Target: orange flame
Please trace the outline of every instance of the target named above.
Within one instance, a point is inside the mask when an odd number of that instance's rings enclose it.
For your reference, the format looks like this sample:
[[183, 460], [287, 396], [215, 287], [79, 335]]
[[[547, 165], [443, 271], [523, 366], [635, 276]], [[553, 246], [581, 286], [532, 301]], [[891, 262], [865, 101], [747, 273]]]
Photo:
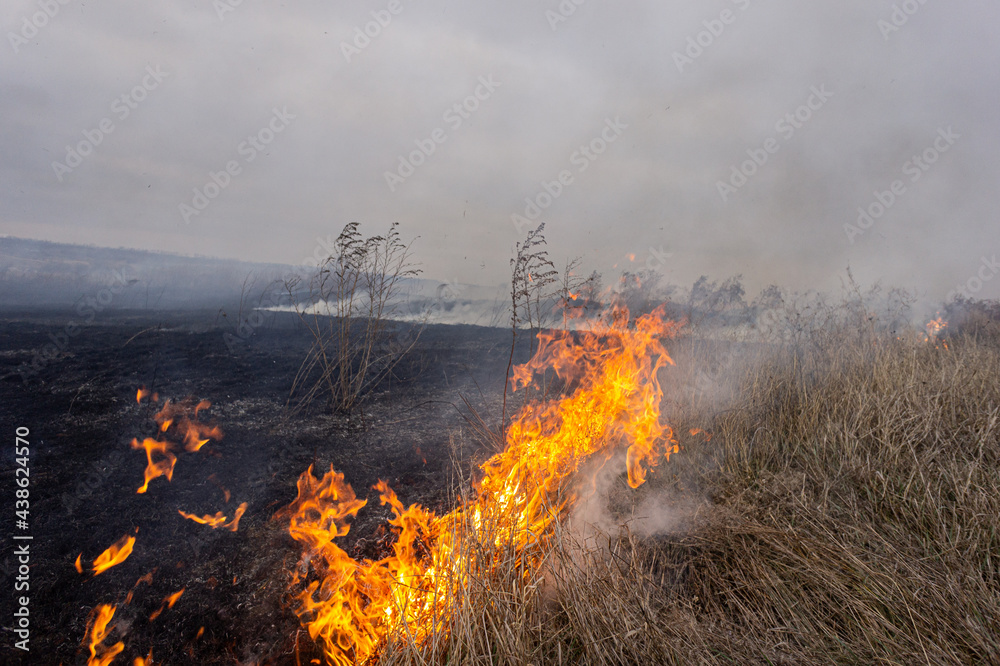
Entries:
[[119, 642], [109, 647], [102, 645], [110, 632], [107, 626], [113, 618], [116, 607], [102, 604], [96, 607], [92, 615], [93, 624], [88, 627], [87, 632], [90, 656], [86, 666], [107, 666], [112, 663], [115, 657], [124, 650], [124, 642]]
[[[948, 322], [939, 315], [938, 317], [928, 322], [925, 326], [927, 333], [925, 337], [925, 342], [934, 342], [938, 339], [941, 332], [948, 326]], [[947, 348], [947, 343], [945, 343], [945, 348]]]
[[[211, 406], [208, 401], [200, 401], [196, 403], [192, 398], [175, 403], [168, 400], [154, 417], [161, 433], [165, 434], [172, 429], [184, 441], [184, 449], [189, 452], [197, 452], [211, 439], [221, 440], [223, 436], [221, 428], [198, 421], [199, 411]], [[176, 445], [173, 441], [147, 438], [140, 443], [137, 439], [133, 439], [131, 445], [134, 450], [145, 449], [147, 457], [144, 483], [136, 492], [142, 494], [146, 492], [151, 481], [163, 475], [171, 482], [177, 458]], [[154, 401], [158, 398], [154, 393]]]
[[149, 618], [150, 621], [154, 621], [161, 615], [163, 611], [174, 606], [175, 604], [183, 594], [186, 588], [182, 588], [181, 590], [166, 597], [161, 604], [160, 608], [152, 613]]
[[152, 666], [152, 650], [151, 648], [146, 658], [136, 657], [133, 663], [133, 666]]
[[141, 403], [142, 399], [149, 395], [149, 391], [145, 387], [141, 387], [137, 390], [136, 399], [137, 403]]
[[237, 507], [233, 520], [228, 522], [224, 514], [220, 511], [213, 516], [207, 515], [201, 517], [178, 510], [179, 514], [186, 519], [192, 520], [198, 523], [206, 525], [214, 529], [221, 528], [227, 529], [233, 532], [237, 531], [239, 522], [248, 505], [245, 501]]
[[656, 373], [671, 360], [660, 341], [678, 326], [664, 321], [662, 310], [641, 317], [630, 327], [628, 310], [618, 307], [589, 331], [577, 334], [556, 331], [540, 335], [539, 352], [511, 378], [515, 388], [527, 386], [535, 375], [551, 370], [573, 391], [561, 399], [526, 405], [515, 417], [506, 434], [506, 449], [485, 462], [475, 499], [441, 517], [417, 505], [405, 507], [383, 480], [376, 485], [382, 505], [389, 505], [394, 517], [389, 522], [396, 536], [392, 554], [378, 561], [355, 561], [333, 541], [348, 534], [349, 523], [366, 504], [333, 468], [319, 480], [310, 468], [299, 477], [296, 500], [275, 516], [289, 519], [289, 534], [303, 545], [303, 559], [292, 584], [305, 584], [297, 599], [296, 613], [331, 663], [344, 666], [367, 662], [391, 635], [404, 630], [418, 641], [447, 624], [449, 602], [460, 584], [461, 561], [467, 545], [485, 537], [478, 530], [492, 516], [514, 516], [516, 524], [484, 538], [516, 546], [519, 557], [528, 558], [533, 546], [544, 544], [577, 496], [573, 476], [589, 458], [603, 464], [624, 445], [629, 485], [637, 488], [660, 459], [678, 451], [670, 427], [660, 422], [661, 391]]
[[[173, 445], [169, 442], [145, 438], [141, 444], [134, 438], [131, 443], [132, 449], [145, 449], [148, 463], [144, 473], [145, 480], [143, 485], [136, 492], [141, 495], [146, 492], [151, 481], [161, 476], [166, 476], [168, 481], [172, 480], [173, 471], [178, 457], [172, 452]], [[154, 454], [158, 454], [161, 458], [154, 463]]]
[[162, 432], [166, 432], [170, 427], [175, 425], [178, 432], [183, 438], [185, 449], [190, 452], [198, 452], [210, 439], [221, 440], [223, 436], [221, 429], [216, 426], [205, 424], [198, 421], [199, 412], [210, 407], [211, 403], [203, 400], [196, 403], [189, 399], [174, 403], [167, 401], [161, 410], [154, 417], [159, 424]]
[[93, 565], [94, 577], [113, 567], [123, 562], [131, 555], [135, 541], [135, 537], [126, 535], [106, 550], [94, 560]]
[[127, 605], [131, 603], [135, 591], [141, 583], [145, 583], [151, 585], [153, 581], [153, 576], [154, 571], [149, 572], [138, 579], [131, 590], [127, 593], [125, 603]]

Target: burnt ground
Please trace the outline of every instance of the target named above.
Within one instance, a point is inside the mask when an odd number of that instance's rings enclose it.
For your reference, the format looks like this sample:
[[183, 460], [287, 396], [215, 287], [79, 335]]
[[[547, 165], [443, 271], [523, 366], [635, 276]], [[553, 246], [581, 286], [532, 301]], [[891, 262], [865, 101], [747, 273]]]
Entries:
[[[3, 430], [2, 498], [4, 503], [0, 570], [3, 638], [0, 659], [5, 664], [85, 664], [88, 656], [83, 642], [89, 613], [98, 604], [117, 604], [111, 643], [122, 639], [126, 648], [114, 663], [127, 664], [151, 651], [156, 664], [295, 664], [297, 646], [302, 664], [318, 656], [290, 608], [287, 587], [300, 550], [274, 513], [295, 498], [297, 477], [313, 463], [320, 473], [333, 465], [368, 502], [342, 544], [354, 557], [378, 556], [387, 512], [371, 485], [384, 478], [406, 504], [416, 502], [438, 510], [450, 507], [449, 495], [456, 486], [455, 459], [482, 459], [488, 452], [469, 421], [466, 400], [496, 423], [510, 343], [509, 331], [468, 326], [429, 326], [393, 378], [366, 397], [363, 417], [331, 413], [322, 405], [291, 418], [283, 411], [293, 377], [309, 344], [308, 334], [290, 319], [274, 315], [248, 339], [226, 344], [227, 323], [215, 313], [121, 313], [85, 324], [72, 338], [63, 338], [71, 312], [0, 313], [0, 418]], [[213, 403], [201, 419], [221, 426], [225, 436], [196, 453], [180, 452], [172, 481], [154, 479], [145, 495], [137, 494], [146, 464], [144, 451], [131, 450], [130, 441], [155, 435], [154, 406], [135, 402], [139, 385], [158, 392], [161, 400], [193, 396]], [[27, 531], [15, 526], [15, 429], [30, 429], [30, 519]], [[85, 568], [104, 550], [125, 535], [136, 535], [135, 552], [123, 563], [95, 577]], [[249, 504], [236, 532], [214, 530], [179, 516], [178, 510], [201, 515], [221, 511], [229, 517], [241, 501]], [[14, 600], [21, 595], [30, 597], [30, 654], [14, 649]], [[18, 565], [13, 550], [24, 543], [30, 543], [29, 592], [14, 592]], [[53, 338], [64, 347], [33, 376], [20, 372]], [[167, 596], [184, 588], [183, 597], [156, 620], [148, 619]], [[73, 562], [82, 553], [85, 574], [77, 574]], [[13, 542], [13, 534], [30, 535], [33, 540]], [[152, 583], [135, 583], [152, 571]], [[136, 586], [131, 604], [124, 598]], [[226, 503], [222, 487], [232, 492]]]

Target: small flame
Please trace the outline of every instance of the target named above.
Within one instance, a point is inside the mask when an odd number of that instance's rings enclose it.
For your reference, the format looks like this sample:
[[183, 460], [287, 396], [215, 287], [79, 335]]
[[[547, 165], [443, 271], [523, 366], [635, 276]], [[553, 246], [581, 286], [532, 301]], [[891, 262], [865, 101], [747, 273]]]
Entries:
[[83, 572], [82, 563], [81, 565], [82, 552], [81, 552], [76, 559], [75, 563], [74, 564], [75, 568], [78, 573], [82, 574]]
[[123, 562], [131, 555], [135, 541], [135, 537], [126, 535], [106, 550], [94, 560], [93, 565], [94, 577], [113, 567]]
[[109, 666], [116, 656], [124, 650], [124, 642], [119, 642], [109, 647], [102, 645], [110, 632], [108, 625], [114, 616], [117, 607], [103, 604], [96, 607], [91, 618], [93, 623], [88, 626], [87, 632], [90, 656], [86, 666]]
[[134, 593], [140, 584], [145, 583], [151, 586], [153, 579], [153, 572], [151, 571], [138, 579], [131, 590], [127, 593], [125, 603], [127, 605], [131, 603]]
[[137, 392], [136, 399], [137, 403], [141, 403], [143, 398], [149, 396], [149, 391], [144, 387], [140, 387]]
[[171, 426], [176, 426], [177, 432], [182, 436], [187, 452], [198, 452], [210, 439], [221, 440], [223, 436], [221, 429], [216, 426], [201, 423], [198, 419], [200, 411], [210, 407], [211, 403], [203, 400], [196, 403], [189, 399], [174, 403], [168, 400], [160, 411], [154, 417], [159, 424], [162, 432], [166, 432]]
[[[178, 457], [172, 452], [173, 446], [170, 442], [145, 438], [141, 444], [134, 438], [131, 443], [132, 449], [145, 449], [148, 463], [144, 473], [145, 477], [144, 483], [136, 492], [141, 495], [146, 492], [151, 481], [161, 476], [166, 476], [168, 481], [172, 480], [173, 471]], [[158, 455], [160, 459], [154, 462], [154, 455]]]
[[948, 322], [942, 318], [938, 312], [938, 316], [934, 319], [928, 322], [925, 326], [927, 333], [925, 340], [926, 342], [936, 341], [942, 331], [948, 326]]
[[[163, 440], [147, 438], [140, 443], [137, 439], [133, 439], [131, 445], [134, 450], [146, 450], [147, 460], [144, 483], [136, 492], [142, 494], [146, 492], [151, 481], [163, 475], [171, 482], [177, 458], [177, 445], [165, 437], [171, 430], [182, 438], [186, 452], [197, 452], [211, 439], [221, 440], [223, 436], [221, 429], [216, 426], [202, 423], [198, 420], [199, 412], [211, 406], [207, 400], [195, 403], [193, 399], [187, 399], [175, 403], [168, 400], [154, 418], [158, 425], [158, 429], [164, 436]], [[154, 394], [153, 399], [157, 400], [158, 396]]]
[[134, 659], [133, 666], [153, 666], [152, 657], [152, 650], [151, 648], [146, 658], [138, 657]]
[[186, 588], [182, 588], [182, 589], [164, 598], [159, 609], [155, 611], [150, 615], [149, 620], [154, 621], [161, 615], [163, 611], [174, 606], [175, 604], [183, 594]]
[[213, 516], [205, 515], [201, 517], [178, 510], [179, 514], [186, 519], [192, 520], [201, 524], [207, 525], [213, 529], [222, 528], [227, 529], [233, 532], [237, 532], [239, 521], [249, 505], [244, 501], [238, 507], [232, 520], [228, 522], [224, 514], [220, 511]]

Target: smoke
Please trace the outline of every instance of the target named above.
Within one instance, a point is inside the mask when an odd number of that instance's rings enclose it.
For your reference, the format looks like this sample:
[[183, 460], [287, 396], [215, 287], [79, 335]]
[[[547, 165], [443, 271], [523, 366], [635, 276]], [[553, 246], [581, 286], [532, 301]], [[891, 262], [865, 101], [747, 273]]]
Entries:
[[[775, 282], [803, 290], [834, 288], [845, 265], [855, 266], [860, 279], [918, 288], [936, 299], [976, 278], [979, 260], [992, 257], [998, 144], [996, 105], [1000, 50], [990, 31], [999, 9], [991, 3], [816, 3], [725, 0], [715, 7], [689, 2], [584, 3], [554, 24], [548, 16], [560, 3], [457, 4], [435, 0], [410, 6], [366, 37], [372, 9], [311, 1], [217, 14], [210, 3], [64, 6], [44, 27], [30, 26], [38, 3], [18, 0], [0, 11], [16, 42], [0, 64], [0, 232], [66, 242], [165, 250], [294, 265], [323, 236], [353, 220], [379, 225], [398, 219], [433, 279], [497, 285], [507, 277], [509, 251], [521, 233], [511, 218], [542, 202], [555, 259], [579, 256], [600, 272], [657, 264], [665, 279], [688, 285], [704, 273], [743, 273], [753, 291]], [[89, 152], [70, 173], [52, 171], [82, 146]], [[390, 189], [385, 176], [399, 170], [401, 161], [414, 173]], [[934, 158], [935, 142], [950, 126], [954, 144]], [[983, 285], [980, 297], [996, 297], [1000, 279]], [[718, 183], [740, 185], [723, 200]], [[477, 94], [482, 80], [493, 81], [490, 95]], [[271, 126], [276, 110], [294, 121]], [[196, 217], [184, 215], [194, 202], [204, 207]], [[896, 4], [916, 12], [893, 18]], [[733, 22], [719, 23], [721, 10], [732, 12]], [[844, 231], [863, 219], [862, 234]], [[612, 143], [609, 121], [621, 130]]]

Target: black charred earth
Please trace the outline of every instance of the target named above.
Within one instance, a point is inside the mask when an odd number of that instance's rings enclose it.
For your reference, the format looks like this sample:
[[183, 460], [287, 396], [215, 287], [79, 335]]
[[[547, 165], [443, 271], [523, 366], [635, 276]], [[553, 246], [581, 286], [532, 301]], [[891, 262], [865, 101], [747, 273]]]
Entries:
[[[7, 664], [85, 664], [89, 656], [86, 638], [88, 618], [100, 603], [117, 606], [107, 646], [122, 640], [125, 649], [114, 661], [125, 665], [152, 652], [154, 664], [306, 664], [319, 656], [292, 610], [289, 583], [301, 551], [275, 513], [295, 498], [297, 477], [312, 464], [318, 476], [334, 466], [367, 502], [342, 545], [354, 557], [379, 557], [385, 553], [387, 508], [381, 506], [372, 485], [384, 478], [404, 502], [447, 510], [460, 475], [491, 452], [475, 426], [477, 414], [496, 425], [510, 346], [510, 330], [458, 325], [428, 325], [391, 377], [366, 396], [360, 409], [348, 415], [330, 410], [321, 401], [291, 417], [286, 409], [291, 384], [310, 344], [309, 334], [291, 315], [273, 314], [249, 336], [232, 336], [232, 327], [216, 312], [114, 312], [82, 322], [73, 311], [0, 312], [0, 420], [3, 430], [2, 494], [5, 505], [0, 566], [3, 612], [0, 662]], [[144, 495], [136, 492], [144, 482], [145, 451], [132, 449], [131, 440], [158, 436], [154, 415], [165, 400], [190, 398], [212, 402], [199, 419], [218, 426], [225, 435], [196, 452], [179, 451], [172, 479], [155, 478]], [[127, 535], [135, 537], [134, 552], [122, 563], [95, 577], [91, 562], [106, 549]], [[26, 463], [30, 473], [27, 529], [15, 524], [16, 469]], [[200, 525], [178, 513], [231, 516], [244, 501], [248, 505], [236, 532]], [[29, 653], [15, 648], [18, 598], [28, 597]], [[27, 590], [18, 591], [18, 554], [28, 544]], [[16, 429], [28, 429], [29, 459], [16, 455]], [[150, 620], [167, 597], [184, 590], [176, 604]], [[158, 394], [159, 402], [136, 400], [140, 386]], [[395, 335], [412, 335], [412, 328], [395, 324]], [[516, 362], [529, 351], [519, 345]]]

